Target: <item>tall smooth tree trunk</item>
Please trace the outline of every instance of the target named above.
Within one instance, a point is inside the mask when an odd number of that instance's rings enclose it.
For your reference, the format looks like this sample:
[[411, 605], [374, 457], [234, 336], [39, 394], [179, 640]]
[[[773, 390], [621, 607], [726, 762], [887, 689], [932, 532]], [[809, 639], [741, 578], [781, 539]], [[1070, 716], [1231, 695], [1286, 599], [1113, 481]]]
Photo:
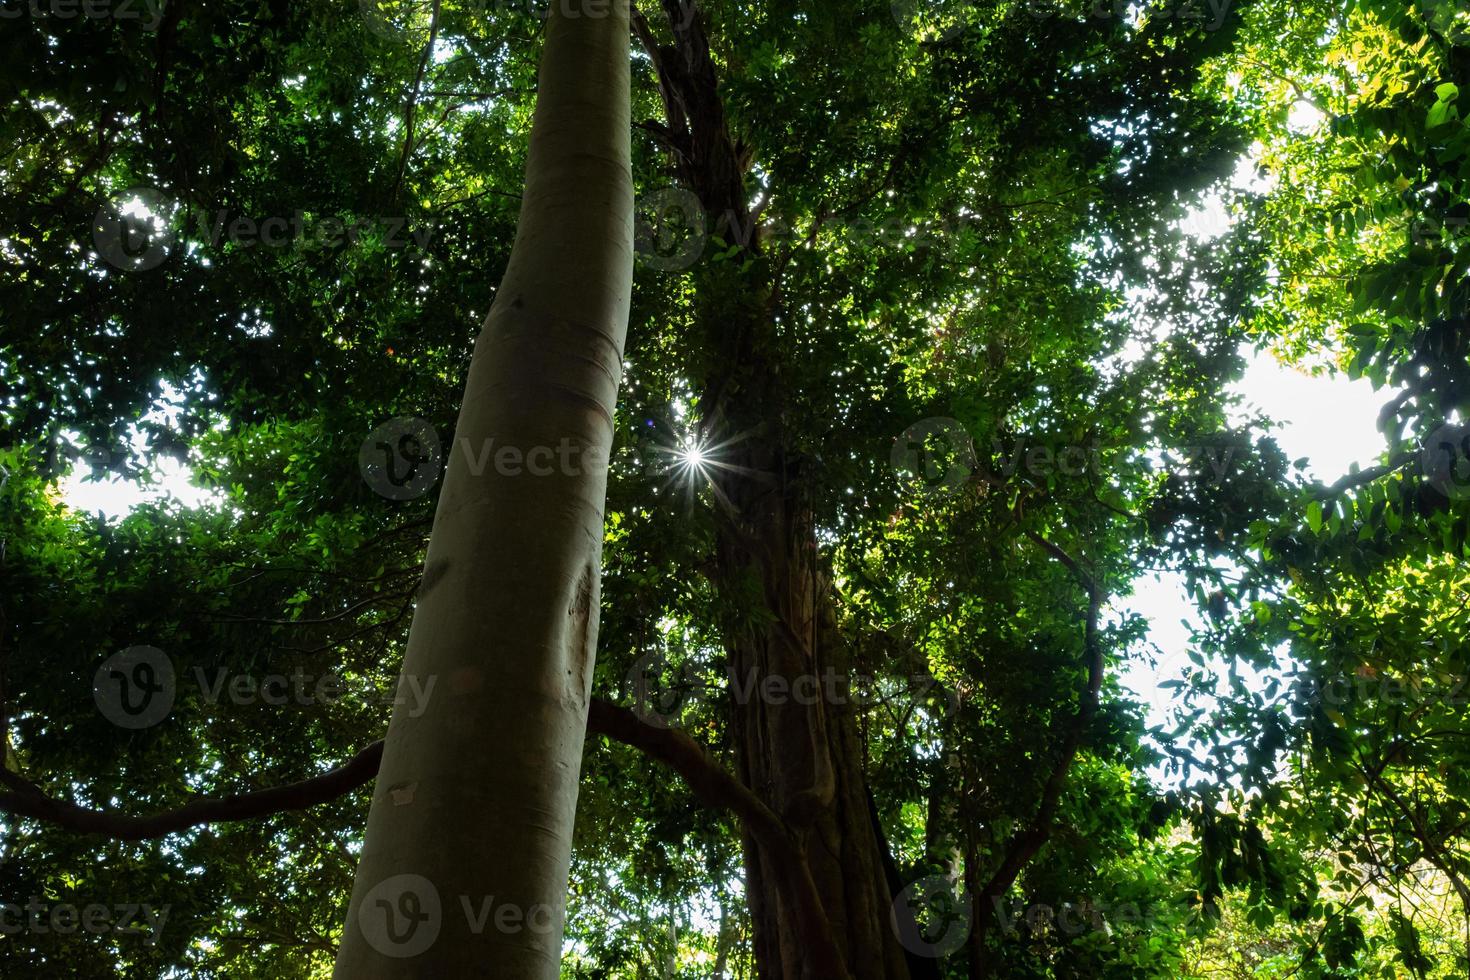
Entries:
[[597, 639], [606, 467], [631, 294], [633, 238], [627, 0], [557, 0], [547, 25], [520, 222], [507, 273], [476, 345], [402, 672], [436, 687], [419, 718], [397, 706], [386, 741], [335, 976], [339, 980], [488, 977], [497, 980], [553, 980], [559, 972], [572, 832]]

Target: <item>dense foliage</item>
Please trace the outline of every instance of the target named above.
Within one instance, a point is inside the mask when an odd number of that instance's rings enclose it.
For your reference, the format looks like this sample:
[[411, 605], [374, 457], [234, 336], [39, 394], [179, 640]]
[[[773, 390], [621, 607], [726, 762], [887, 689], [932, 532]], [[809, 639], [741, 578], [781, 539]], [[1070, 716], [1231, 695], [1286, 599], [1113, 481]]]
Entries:
[[[1470, 15], [1451, 0], [1194, 3], [707, 0], [700, 8], [758, 229], [688, 204], [649, 53], [635, 46], [633, 146], [643, 234], [609, 492], [597, 696], [656, 714], [725, 758], [752, 679], [726, 675], [723, 629], [763, 613], [759, 581], [735, 586], [710, 574], [724, 493], [712, 474], [750, 431], [710, 410], [709, 378], [779, 388], [778, 418], [836, 597], [872, 806], [902, 883], [950, 880], [980, 944], [921, 943], [954, 978], [983, 956], [997, 977], [1464, 977], [1470, 912], [1469, 576], [1460, 567], [1470, 535], [1470, 137], [1459, 107], [1470, 82]], [[0, 476], [0, 719], [7, 788], [141, 815], [308, 778], [344, 762], [384, 732], [433, 513], [434, 488], [384, 484], [368, 435], [390, 419], [423, 419], [448, 449], [470, 352], [514, 238], [542, 20], [535, 4], [211, 1], [107, 6], [107, 16], [67, 16], [68, 5], [0, 4]], [[0, 902], [166, 909], [155, 929], [0, 929], [0, 971], [10, 976], [325, 977], [342, 927], [368, 797], [361, 790], [308, 809], [129, 842], [8, 815], [0, 823]], [[740, 824], [631, 747], [593, 736], [584, 765], [564, 975], [585, 978], [753, 976]], [[1371, 378], [1384, 398], [1382, 464], [1326, 486], [1310, 481], [1230, 392], [1253, 346], [1312, 369]], [[1158, 569], [1183, 575], [1202, 611], [1171, 727], [1150, 729], [1117, 673], [1153, 656], [1144, 620], [1122, 611], [1135, 580]], [[210, 494], [198, 507], [163, 498], [111, 519], [73, 509], [60, 489], [70, 473], [147, 481], [172, 457]], [[108, 658], [141, 645], [162, 651], [176, 677], [171, 711], [150, 725], [124, 725], [95, 681]], [[721, 376], [731, 352], [707, 325], [758, 307], [770, 317], [758, 362]], [[998, 894], [985, 890], [1040, 819], [1048, 831]], [[1212, 198], [1232, 216], [1218, 232], [1186, 220]], [[659, 43], [672, 37], [655, 4], [642, 4]], [[140, 250], [139, 187], [155, 238]]]

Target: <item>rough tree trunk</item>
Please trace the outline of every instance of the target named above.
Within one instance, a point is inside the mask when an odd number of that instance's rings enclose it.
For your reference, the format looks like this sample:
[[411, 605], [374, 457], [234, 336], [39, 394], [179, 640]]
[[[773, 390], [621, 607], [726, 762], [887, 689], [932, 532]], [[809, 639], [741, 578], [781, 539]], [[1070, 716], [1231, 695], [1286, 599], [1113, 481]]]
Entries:
[[[716, 234], [740, 244], [750, 262], [739, 281], [721, 281], [718, 270], [703, 274], [696, 293], [707, 298], [700, 315], [711, 353], [700, 402], [714, 456], [721, 521], [715, 586], [738, 612], [722, 625], [731, 679], [741, 686], [817, 678], [820, 697], [811, 702], [809, 680], [798, 697], [754, 697], [733, 706], [733, 727], [740, 779], [791, 828], [819, 895], [846, 974], [856, 980], [916, 980], [937, 976], [933, 962], [907, 957], [889, 921], [897, 878], [872, 812], [853, 706], [829, 701], [828, 672], [847, 678], [847, 660], [836, 626], [836, 605], [820, 566], [811, 508], [799, 486], [802, 475], [787, 454], [781, 423], [785, 392], [778, 378], [770, 268], [761, 258], [744, 182], [750, 159], [729, 131], [703, 18], [690, 0], [660, 0], [674, 44], [661, 43], [650, 24], [635, 16], [635, 28], [659, 78], [667, 124], [656, 131], [667, 146], [683, 186], [697, 195]], [[836, 980], [813, 960], [814, 937], [803, 936], [781, 886], [780, 860], [746, 834], [746, 887], [754, 928], [754, 950], [759, 980]]]
[[[427, 711], [415, 719], [400, 705], [392, 717], [335, 974], [338, 980], [425, 977], [549, 980], [558, 976], [574, 812], [597, 637], [605, 472], [630, 299], [633, 253], [627, 0], [564, 0], [550, 7], [521, 216], [509, 268], [476, 346], [403, 668], [405, 674], [436, 683]], [[499, 467], [494, 455], [507, 446], [523, 454], [520, 467]]]
[[[823, 902], [836, 943], [854, 980], [907, 980], [912, 974], [889, 921], [892, 892], [870, 806], [854, 712], [846, 691], [847, 666], [825, 575], [820, 571], [812, 519], [788, 480], [795, 481], [779, 450], [759, 442], [745, 447], [735, 465], [746, 474], [721, 480], [733, 510], [719, 539], [719, 585], [731, 595], [760, 595], [763, 605], [724, 627], [732, 683], [753, 692], [745, 702], [735, 704], [733, 724], [741, 779], [792, 826]], [[757, 968], [761, 980], [823, 980], [808, 959], [808, 948], [781, 894], [770, 856], [746, 839], [747, 890], [754, 925]], [[774, 696], [761, 695], [769, 679], [775, 679]]]

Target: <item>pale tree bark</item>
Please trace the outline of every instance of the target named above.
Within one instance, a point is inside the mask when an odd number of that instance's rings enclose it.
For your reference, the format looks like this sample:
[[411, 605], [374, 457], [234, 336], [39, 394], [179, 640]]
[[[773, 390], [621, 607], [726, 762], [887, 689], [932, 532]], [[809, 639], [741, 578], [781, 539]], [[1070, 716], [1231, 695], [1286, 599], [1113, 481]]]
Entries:
[[400, 704], [389, 729], [336, 970], [338, 980], [422, 977], [549, 979], [558, 975], [577, 788], [595, 657], [606, 467], [630, 301], [633, 253], [627, 0], [558, 0], [548, 20], [520, 221], [506, 277], [476, 345], [402, 671], [436, 685], [427, 710], [415, 718]]

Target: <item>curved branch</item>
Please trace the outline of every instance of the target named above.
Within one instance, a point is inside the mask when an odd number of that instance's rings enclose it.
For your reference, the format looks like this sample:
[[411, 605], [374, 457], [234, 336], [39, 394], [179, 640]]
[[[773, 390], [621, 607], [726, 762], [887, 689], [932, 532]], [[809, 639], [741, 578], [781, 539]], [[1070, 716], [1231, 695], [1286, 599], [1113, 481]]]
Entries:
[[1068, 776], [1099, 707], [1105, 668], [1098, 623], [1104, 596], [1095, 579], [1067, 552], [1035, 532], [1025, 531], [1026, 535], [1068, 569], [1082, 584], [1089, 596], [1084, 631], [1084, 646], [1088, 675], [1081, 702], [1063, 737], [1061, 753], [1043, 788], [1040, 802], [1031, 822], [1010, 841], [1001, 864], [975, 898], [972, 906], [973, 926], [970, 943], [979, 963], [983, 941], [991, 921], [990, 910], [997, 907], [1000, 899], [1051, 836], [1060, 802]]
[[422, 55], [405, 110], [405, 138], [390, 199], [396, 201], [404, 180], [408, 163], [414, 148], [416, 113], [421, 88], [438, 38], [442, 0], [434, 0], [432, 8], [429, 34], [427, 44]]
[[[371, 781], [376, 775], [384, 741], [379, 740], [362, 749], [349, 762], [325, 774], [283, 786], [217, 799], [203, 800], [143, 817], [92, 809], [48, 796], [40, 787], [9, 770], [0, 768], [0, 781], [14, 791], [0, 794], [0, 812], [44, 821], [72, 831], [109, 836], [122, 840], [140, 840], [163, 836], [203, 824], [249, 819], [308, 807], [335, 799]], [[729, 809], [749, 825], [753, 834], [778, 846], [787, 833], [784, 823], [746, 787], [708, 756], [706, 749], [682, 731], [657, 728], [638, 719], [634, 712], [594, 697], [589, 710], [588, 731], [634, 747], [679, 772], [704, 804]]]
[[735, 813], [770, 859], [772, 866], [780, 870], [782, 887], [795, 912], [799, 933], [809, 944], [808, 953], [820, 976], [843, 980], [849, 976], [828, 920], [823, 899], [810, 872], [810, 867], [784, 821], [741, 782], [710, 757], [705, 747], [680, 730], [655, 727], [640, 720], [631, 710], [594, 698], [590, 708], [588, 729], [636, 748], [678, 772], [704, 804], [728, 809]]
[[1101, 593], [1094, 593], [1089, 602], [1086, 645], [1089, 667], [1089, 676], [1082, 703], [1073, 718], [1063, 744], [1063, 750], [1044, 787], [1041, 802], [1030, 824], [1013, 840], [1001, 865], [984, 889], [976, 906], [977, 911], [990, 908], [992, 899], [998, 898], [1006, 892], [1024, 867], [1050, 837], [1056, 814], [1069, 772], [1078, 754], [1087, 728], [1096, 714], [1104, 674], [1101, 647], [1097, 640], [1097, 620], [1102, 600]]
[[382, 753], [383, 742], [379, 740], [361, 750], [347, 763], [324, 774], [279, 787], [212, 800], [203, 800], [145, 817], [91, 809], [47, 796], [39, 787], [6, 770], [3, 781], [17, 792], [0, 793], [0, 812], [40, 820], [77, 833], [97, 834], [124, 841], [136, 841], [161, 837], [205, 824], [243, 820], [306, 808], [341, 797], [375, 778]]
[[[708, 755], [707, 749], [682, 731], [656, 727], [640, 720], [632, 711], [595, 697], [589, 706], [588, 731], [630, 746], [676, 770], [705, 805], [728, 809], [739, 818], [782, 873], [782, 887], [792, 905], [804, 937], [811, 943], [810, 956], [823, 975], [839, 980], [848, 976], [820, 895], [802, 851], [783, 820], [742, 783]], [[279, 787], [215, 800], [204, 800], [144, 817], [91, 809], [47, 796], [38, 786], [0, 767], [0, 781], [16, 791], [0, 793], [0, 813], [40, 820], [77, 833], [96, 834], [123, 841], [153, 839], [206, 824], [244, 820], [306, 808], [341, 797], [376, 778], [384, 743], [381, 739], [364, 748], [346, 764], [320, 776]]]
[[1031, 530], [1026, 530], [1022, 532], [1031, 540], [1046, 551], [1054, 558], [1065, 566], [1079, 581], [1088, 592], [1091, 598], [1096, 600], [1098, 591], [1092, 576], [1083, 569], [1080, 563], [1063, 549], [1036, 532]]
[[1392, 457], [1388, 462], [1361, 470], [1356, 473], [1346, 475], [1333, 484], [1317, 491], [1315, 495], [1316, 499], [1325, 500], [1338, 496], [1347, 491], [1377, 480], [1402, 469], [1419, 458], [1419, 452], [1415, 450], [1405, 450]]
[[681, 775], [704, 804], [730, 810], [746, 822], [756, 837], [776, 835], [785, 836], [787, 831], [780, 817], [760, 800], [753, 792], [710, 757], [704, 746], [682, 731], [657, 727], [640, 720], [634, 711], [594, 697], [589, 710], [588, 733], [601, 735], [630, 746], [667, 765]]

